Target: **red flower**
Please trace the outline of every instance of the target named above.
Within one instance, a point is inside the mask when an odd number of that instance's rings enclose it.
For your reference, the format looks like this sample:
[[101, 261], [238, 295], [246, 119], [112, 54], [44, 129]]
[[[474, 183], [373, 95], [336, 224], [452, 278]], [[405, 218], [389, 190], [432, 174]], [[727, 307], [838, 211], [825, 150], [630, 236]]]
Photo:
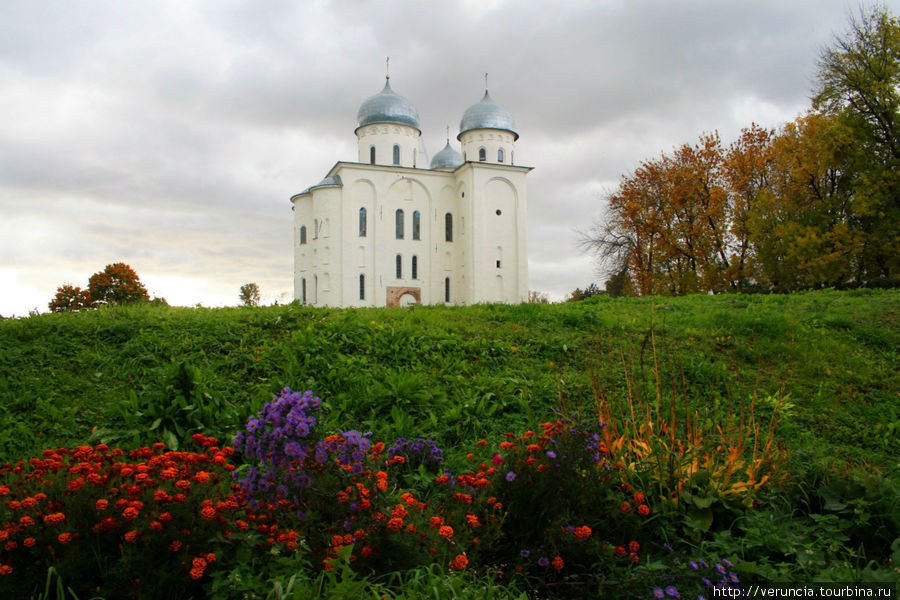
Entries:
[[585, 540], [589, 538], [592, 532], [591, 528], [587, 526], [582, 526], [580, 527], [576, 527], [573, 532], [575, 537], [580, 540]]
[[459, 554], [452, 560], [450, 564], [450, 568], [456, 570], [460, 570], [465, 569], [468, 563], [467, 557], [463, 554]]
[[402, 518], [395, 517], [388, 520], [388, 527], [390, 530], [395, 532], [400, 530], [403, 526], [403, 522]]
[[621, 504], [620, 509], [622, 512], [627, 513], [631, 510], [631, 505], [630, 503], [626, 501]]
[[124, 537], [125, 541], [130, 542], [130, 543], [136, 541], [138, 537], [139, 533], [138, 531], [134, 530], [130, 530], [124, 534]]
[[617, 546], [615, 550], [616, 555], [620, 557], [625, 556], [627, 553], [626, 548], [622, 546]]
[[562, 558], [558, 555], [553, 558], [553, 559], [551, 563], [553, 567], [556, 571], [560, 571], [563, 567], [564, 566], [564, 562]]
[[650, 514], [650, 507], [645, 504], [641, 504], [638, 508], [637, 510], [638, 514], [642, 516], [646, 516]]
[[634, 553], [634, 552], [638, 552], [640, 548], [640, 544], [636, 541], [630, 541], [628, 545], [629, 550]]
[[7, 575], [12, 573], [13, 572], [13, 568], [9, 565], [3, 564], [5, 565], [0, 565], [0, 575]]
[[71, 533], [65, 532], [60, 534], [59, 534], [57, 538], [58, 540], [61, 544], [65, 544], [71, 541], [73, 537]]
[[439, 528], [439, 535], [447, 539], [451, 539], [454, 533], [452, 527], [444, 525]]
[[633, 496], [633, 500], [635, 504], [641, 504], [644, 502], [645, 498], [644, 494], [641, 492], [636, 492]]

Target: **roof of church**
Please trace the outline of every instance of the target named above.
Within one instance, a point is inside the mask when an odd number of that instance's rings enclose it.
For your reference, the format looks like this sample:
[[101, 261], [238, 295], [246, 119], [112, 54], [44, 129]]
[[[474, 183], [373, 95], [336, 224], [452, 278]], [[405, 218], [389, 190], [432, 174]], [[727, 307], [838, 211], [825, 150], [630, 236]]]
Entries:
[[390, 86], [388, 80], [381, 92], [366, 99], [360, 107], [357, 116], [357, 128], [372, 124], [397, 124], [410, 126], [419, 129], [419, 118], [417, 110], [409, 100], [396, 94]]
[[460, 123], [460, 132], [458, 138], [465, 132], [476, 129], [497, 129], [512, 132], [515, 140], [519, 137], [515, 129], [515, 123], [510, 113], [505, 109], [493, 101], [486, 88], [484, 96], [480, 102], [469, 107], [464, 113]]
[[430, 169], [454, 169], [463, 164], [463, 162], [461, 154], [451, 147], [448, 140], [444, 148], [436, 154], [435, 154], [430, 163]]

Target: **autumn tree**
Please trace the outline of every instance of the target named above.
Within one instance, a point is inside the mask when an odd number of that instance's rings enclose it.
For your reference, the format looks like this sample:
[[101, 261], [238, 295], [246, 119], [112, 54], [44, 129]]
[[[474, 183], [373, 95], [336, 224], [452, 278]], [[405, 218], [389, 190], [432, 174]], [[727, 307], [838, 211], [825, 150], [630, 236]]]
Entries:
[[83, 290], [79, 287], [66, 284], [59, 287], [53, 300], [51, 300], [48, 306], [50, 311], [55, 312], [68, 312], [85, 310], [91, 308], [91, 302], [89, 294], [87, 290]]
[[93, 305], [112, 305], [128, 303], [143, 300], [149, 300], [149, 294], [136, 273], [130, 266], [124, 263], [114, 263], [106, 266], [104, 270], [91, 276], [89, 280], [88, 291]]
[[259, 306], [260, 301], [260, 293], [259, 286], [255, 283], [247, 283], [241, 286], [239, 296], [241, 305], [251, 307]]

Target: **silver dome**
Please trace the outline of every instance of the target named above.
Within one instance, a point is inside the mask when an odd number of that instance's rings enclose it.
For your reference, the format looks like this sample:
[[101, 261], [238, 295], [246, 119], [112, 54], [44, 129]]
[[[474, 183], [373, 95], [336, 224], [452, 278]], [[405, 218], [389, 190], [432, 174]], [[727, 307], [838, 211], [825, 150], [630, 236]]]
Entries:
[[366, 125], [379, 123], [407, 125], [419, 129], [419, 117], [416, 109], [409, 100], [394, 93], [387, 81], [383, 90], [379, 93], [366, 99], [361, 105], [357, 115], [357, 129]]
[[455, 169], [464, 163], [463, 162], [461, 154], [451, 147], [448, 140], [446, 145], [442, 150], [435, 154], [430, 163], [430, 169]]
[[469, 107], [465, 112], [460, 123], [460, 132], [458, 138], [465, 132], [476, 129], [497, 129], [511, 132], [516, 140], [519, 137], [515, 130], [515, 122], [508, 111], [493, 101], [486, 89], [484, 96], [480, 102]]

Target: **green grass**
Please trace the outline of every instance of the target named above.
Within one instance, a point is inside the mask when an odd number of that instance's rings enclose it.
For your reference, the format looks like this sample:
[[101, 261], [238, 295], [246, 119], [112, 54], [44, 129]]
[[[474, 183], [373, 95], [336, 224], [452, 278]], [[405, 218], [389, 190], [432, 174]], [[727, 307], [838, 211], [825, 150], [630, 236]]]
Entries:
[[823, 292], [773, 296], [753, 295], [698, 296], [677, 298], [599, 299], [569, 304], [388, 309], [316, 309], [294, 305], [248, 309], [205, 309], [136, 305], [77, 314], [50, 314], [0, 322], [0, 452], [6, 460], [28, 457], [44, 447], [85, 443], [96, 430], [144, 441], [176, 427], [221, 435], [234, 431], [282, 386], [312, 389], [330, 404], [330, 426], [364, 426], [384, 438], [402, 435], [432, 436], [447, 447], [546, 417], [562, 398], [570, 404], [593, 402], [587, 364], [598, 360], [608, 387], [624, 388], [620, 351], [644, 374], [643, 385], [651, 385], [652, 357], [648, 333], [653, 320], [663, 375], [674, 373], [696, 403], [785, 395], [791, 406], [779, 432], [786, 443], [828, 455], [896, 466], [896, 437], [900, 431], [898, 291]]

